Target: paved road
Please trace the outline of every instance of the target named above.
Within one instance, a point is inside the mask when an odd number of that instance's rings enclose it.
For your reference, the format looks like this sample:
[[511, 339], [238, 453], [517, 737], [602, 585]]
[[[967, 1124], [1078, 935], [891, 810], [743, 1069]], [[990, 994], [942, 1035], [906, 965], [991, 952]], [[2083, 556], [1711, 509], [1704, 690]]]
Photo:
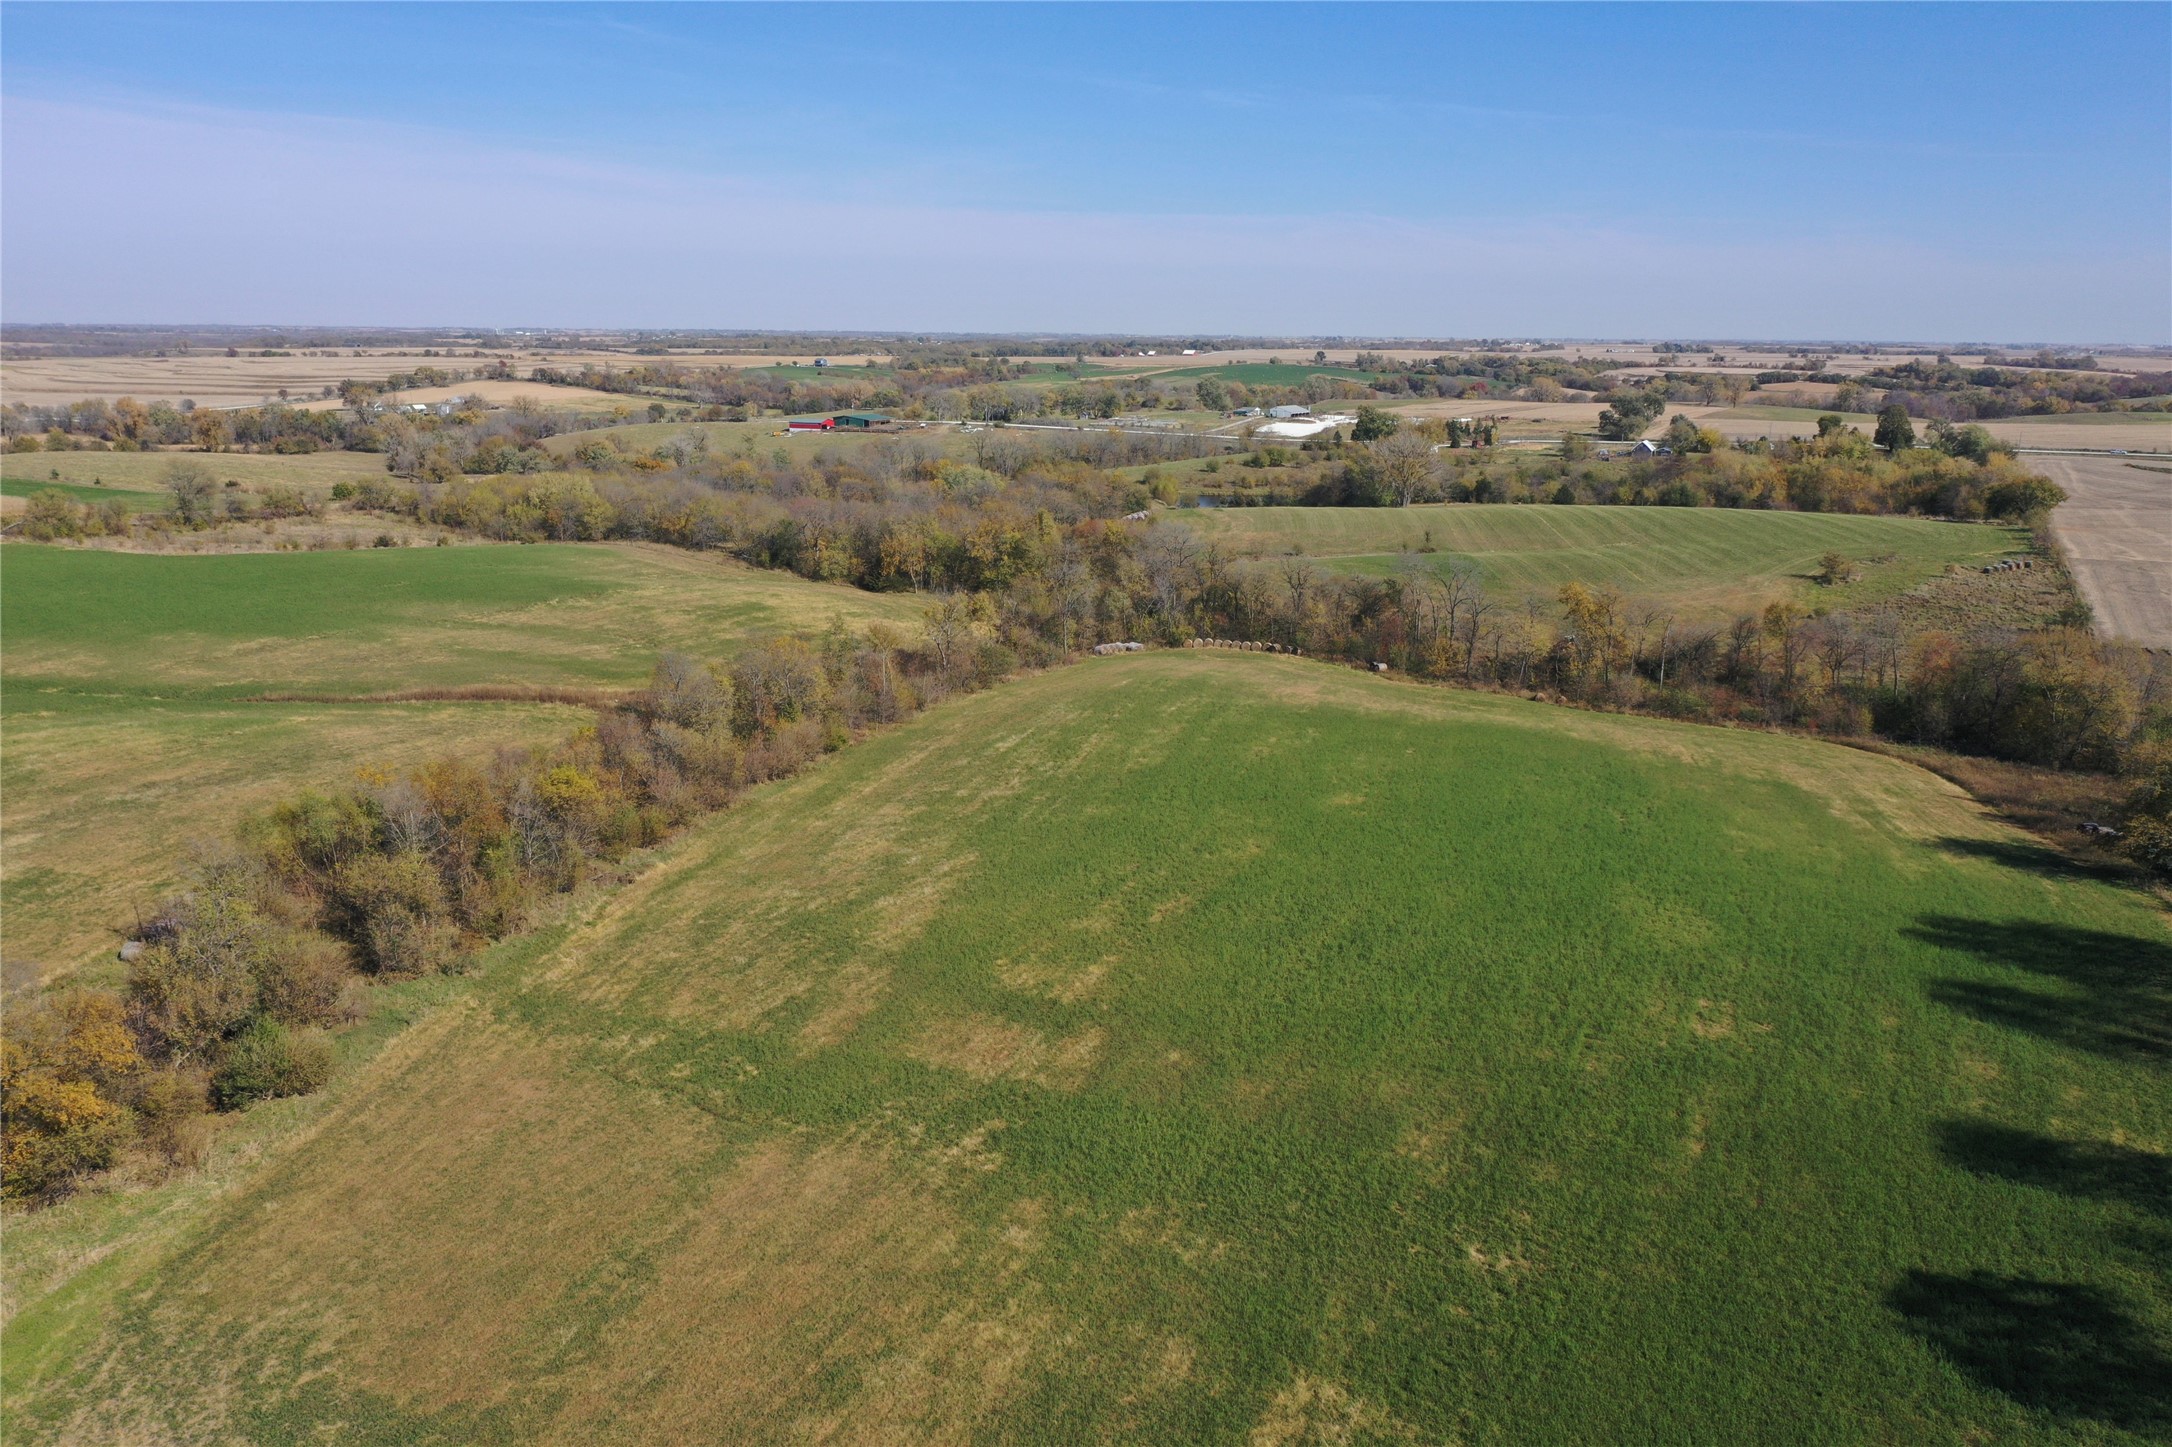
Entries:
[[[2068, 553], [2079, 591], [2093, 609], [2100, 633], [2160, 648], [2172, 648], [2172, 473], [2145, 470], [2126, 458], [2035, 455], [2024, 461], [2066, 489], [2070, 499], [2054, 510], [2051, 525]], [[2140, 459], [2148, 469], [2172, 466], [2172, 458]]]

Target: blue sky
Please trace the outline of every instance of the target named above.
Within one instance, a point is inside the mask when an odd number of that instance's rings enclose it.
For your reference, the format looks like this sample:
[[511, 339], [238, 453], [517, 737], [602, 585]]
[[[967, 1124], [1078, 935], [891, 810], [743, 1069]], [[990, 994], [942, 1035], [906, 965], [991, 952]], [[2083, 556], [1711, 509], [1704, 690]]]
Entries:
[[0, 9], [0, 304], [7, 320], [796, 327], [1422, 335], [1690, 336], [2031, 341], [2172, 341], [2172, 6], [2151, 5], [403, 6], [9, 5]]

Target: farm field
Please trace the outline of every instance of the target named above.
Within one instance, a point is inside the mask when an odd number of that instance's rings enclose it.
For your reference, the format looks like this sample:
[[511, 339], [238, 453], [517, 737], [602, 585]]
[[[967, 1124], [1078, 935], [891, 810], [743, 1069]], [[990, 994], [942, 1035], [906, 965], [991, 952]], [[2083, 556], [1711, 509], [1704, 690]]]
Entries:
[[2031, 466], [2068, 491], [2069, 499], [2052, 512], [2050, 526], [2066, 550], [2078, 591], [2091, 607], [2099, 633], [2157, 648], [2172, 648], [2172, 475], [2135, 466], [2125, 459], [2106, 457], [2041, 456], [2029, 458]]
[[[257, 406], [285, 389], [296, 404], [318, 397], [324, 387], [349, 379], [377, 382], [394, 373], [429, 364], [451, 370], [475, 370], [491, 359], [505, 358], [522, 374], [537, 366], [627, 368], [664, 359], [604, 348], [492, 350], [486, 358], [460, 355], [469, 348], [442, 345], [426, 356], [420, 344], [410, 348], [372, 348], [357, 356], [349, 350], [296, 349], [294, 356], [226, 356], [215, 350], [168, 356], [17, 357], [0, 361], [0, 386], [9, 401], [45, 405], [130, 395], [141, 401], [190, 399], [203, 406]], [[767, 367], [794, 360], [811, 364], [814, 355], [674, 352], [669, 359], [695, 366]], [[525, 381], [514, 385], [534, 393], [564, 391]], [[476, 382], [452, 389], [459, 392], [493, 384]]]
[[1584, 432], [1595, 428], [1605, 404], [1593, 402], [1535, 402], [1475, 397], [1388, 404], [1383, 410], [1414, 418], [1500, 417], [1504, 419], [1504, 437], [1538, 434], [1558, 437], [1565, 428]]
[[2104, 450], [2117, 448], [2135, 452], [2172, 453], [2172, 416], [2129, 413], [2099, 413], [1990, 420], [1982, 424], [1990, 433], [2021, 448]]
[[132, 511], [162, 510], [170, 506], [170, 499], [166, 493], [116, 487], [86, 486], [48, 481], [24, 480], [0, 477], [0, 498], [19, 504], [34, 494], [47, 491], [58, 492], [77, 503], [101, 503], [117, 500]]
[[[647, 397], [578, 386], [546, 384], [527, 380], [478, 379], [445, 386], [415, 387], [384, 394], [383, 401], [402, 404], [433, 403], [476, 397], [491, 405], [502, 406], [528, 400], [546, 409], [557, 407], [593, 411], [600, 408], [622, 407], [631, 413], [647, 406]], [[296, 403], [299, 410], [312, 411], [336, 410], [344, 405], [336, 398], [322, 398]], [[622, 366], [637, 359], [623, 358], [617, 360]]]
[[[1455, 563], [1474, 564], [1490, 594], [1509, 603], [1534, 593], [1549, 599], [1567, 581], [1617, 588], [1634, 604], [1672, 609], [1689, 618], [1732, 614], [1781, 596], [1808, 597], [1835, 607], [1856, 606], [1908, 590], [1956, 563], [1967, 565], [2027, 550], [2027, 534], [2021, 530], [1903, 518], [1722, 509], [1498, 504], [1426, 504], [1403, 508], [1231, 508], [1164, 513], [1235, 554], [1268, 558], [1302, 552], [1333, 571], [1387, 576], [1412, 556], [1439, 570]], [[1809, 581], [1820, 556], [1838, 550], [1863, 565], [1859, 582], [1820, 588]]]
[[71, 1202], [12, 1226], [18, 1300], [5, 1337], [14, 1441], [307, 1441], [1699, 1442], [2150, 1441], [2172, 1415], [2172, 1293], [2162, 1254], [2170, 939], [2146, 900], [2076, 872], [1920, 769], [1800, 738], [1684, 726], [1408, 685], [1298, 660], [1180, 651], [1086, 663], [945, 705], [681, 837], [636, 881], [552, 932], [506, 946], [323, 1098], [250, 1113], [262, 1159], [214, 1191]]
[[165, 471], [178, 459], [200, 463], [220, 481], [231, 479], [252, 486], [277, 483], [324, 491], [339, 481], [388, 480], [384, 454], [338, 451], [285, 454], [174, 450], [145, 452], [103, 452], [81, 451], [0, 454], [0, 473], [11, 486], [21, 483], [35, 490], [36, 484], [54, 481], [89, 488], [102, 479], [103, 490], [115, 488], [159, 492]]
[[[1977, 423], [1993, 436], [2020, 448], [2152, 451], [2172, 452], [2172, 417], [2130, 413], [2077, 413], [2053, 416], [1988, 419]], [[1731, 439], [1768, 437], [1776, 439], [1814, 434], [1818, 417], [1830, 409], [1746, 405], [1727, 408], [1671, 407], [1647, 433], [1656, 436], [1676, 411], [1684, 413], [1701, 426], [1710, 426]], [[1842, 414], [1849, 425], [1868, 435], [1875, 429], [1877, 417], [1870, 414]], [[1917, 418], [1918, 439], [1924, 438], [1929, 423]]]
[[907, 433], [873, 433], [825, 432], [793, 434], [785, 431], [786, 417], [766, 417], [748, 422], [635, 422], [559, 435], [545, 440], [541, 446], [555, 455], [570, 459], [575, 449], [587, 439], [616, 439], [630, 451], [646, 450], [688, 435], [706, 437], [712, 455], [733, 456], [749, 450], [765, 458], [780, 448], [796, 459], [828, 449], [849, 449], [869, 445], [875, 438], [908, 435], [938, 447], [956, 431], [950, 428], [915, 429]]
[[1875, 429], [1878, 420], [1874, 414], [1838, 412], [1831, 408], [1801, 407], [1756, 404], [1727, 407], [1670, 406], [1645, 434], [1658, 437], [1676, 411], [1685, 414], [1701, 427], [1711, 427], [1730, 440], [1765, 438], [1777, 440], [1815, 435], [1819, 417], [1838, 414], [1848, 426], [1869, 436]]
[[102, 956], [120, 928], [173, 884], [194, 840], [224, 838], [244, 813], [307, 786], [340, 783], [354, 768], [560, 737], [586, 716], [579, 709], [514, 702], [274, 703], [248, 701], [262, 692], [353, 695], [489, 683], [613, 688], [638, 684], [665, 648], [720, 659], [757, 637], [829, 624], [917, 620], [916, 600], [826, 586], [700, 554], [643, 545], [574, 544], [182, 557], [10, 545], [0, 557], [0, 643], [6, 653], [4, 788], [9, 846], [0, 880], [11, 979], [63, 973]]

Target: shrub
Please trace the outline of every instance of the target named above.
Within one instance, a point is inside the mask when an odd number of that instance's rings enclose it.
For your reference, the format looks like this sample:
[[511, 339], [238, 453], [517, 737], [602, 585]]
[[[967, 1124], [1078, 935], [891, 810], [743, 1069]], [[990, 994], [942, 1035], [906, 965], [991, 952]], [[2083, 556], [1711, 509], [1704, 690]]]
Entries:
[[317, 1031], [293, 1032], [268, 1019], [260, 1019], [231, 1043], [211, 1084], [211, 1098], [220, 1110], [234, 1110], [260, 1099], [307, 1094], [319, 1089], [330, 1077], [334, 1057], [330, 1041]]
[[1827, 552], [1821, 556], [1817, 572], [1813, 576], [1818, 583], [1827, 586], [1838, 586], [1852, 581], [1856, 578], [1858, 571], [1855, 564], [1844, 555], [1837, 552]]
[[377, 973], [416, 974], [438, 970], [450, 959], [457, 945], [457, 930], [448, 922], [444, 883], [428, 859], [418, 852], [404, 851], [393, 855], [363, 854], [346, 861], [334, 871], [332, 882], [338, 910], [335, 927], [361, 950], [366, 965]]
[[206, 1112], [210, 1109], [208, 1076], [195, 1069], [166, 1069], [147, 1072], [131, 1101], [137, 1114], [140, 1142], [172, 1172], [200, 1167], [208, 1153], [212, 1131]]
[[44, 541], [77, 536], [83, 529], [79, 511], [66, 495], [56, 490], [46, 489], [35, 493], [28, 499], [23, 525], [25, 535], [35, 540]]
[[203, 464], [187, 459], [179, 459], [167, 465], [162, 474], [162, 484], [172, 497], [174, 518], [181, 526], [191, 528], [201, 526], [210, 519], [216, 487], [214, 477]]
[[145, 950], [132, 965], [126, 991], [138, 1021], [160, 1053], [179, 1062], [205, 1056], [259, 1012], [260, 979], [280, 928], [265, 918], [252, 899], [250, 883], [240, 868], [224, 864], [207, 867], [197, 890], [162, 907], [160, 932], [166, 936]]
[[1999, 483], [1987, 489], [1984, 495], [1984, 508], [1992, 517], [2006, 519], [2024, 519], [2046, 512], [2068, 498], [2065, 490], [2047, 479], [2036, 477], [2027, 477]]
[[122, 1099], [145, 1068], [126, 1026], [122, 1000], [107, 991], [72, 991], [46, 1002], [10, 1008], [4, 1037], [0, 1037], [0, 1192], [12, 1198], [49, 1198], [87, 1173], [110, 1166], [132, 1134], [133, 1119]]
[[353, 970], [349, 954], [335, 939], [311, 931], [281, 930], [261, 954], [258, 970], [258, 1005], [265, 1013], [283, 1022], [296, 1025], [334, 1019], [340, 1015]]
[[2172, 879], [2172, 749], [2154, 745], [2140, 762], [2138, 787], [2130, 800], [2119, 845], [2123, 853], [2161, 878]]

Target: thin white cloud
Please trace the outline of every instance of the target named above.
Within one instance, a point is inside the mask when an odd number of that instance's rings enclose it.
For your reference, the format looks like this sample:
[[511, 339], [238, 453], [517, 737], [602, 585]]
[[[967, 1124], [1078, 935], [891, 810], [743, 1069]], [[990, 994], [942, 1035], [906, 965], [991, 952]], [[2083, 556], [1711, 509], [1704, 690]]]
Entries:
[[0, 301], [9, 320], [684, 326], [1418, 335], [1644, 335], [2139, 341], [2172, 340], [2172, 303], [2159, 254], [2142, 245], [2090, 255], [1951, 254], [1872, 235], [1733, 238], [1643, 232], [1599, 217], [1445, 223], [1265, 210], [1254, 216], [1048, 212], [915, 204], [828, 194], [818, 172], [795, 185], [622, 166], [595, 159], [492, 147], [421, 127], [215, 111], [11, 98], [6, 103]]

